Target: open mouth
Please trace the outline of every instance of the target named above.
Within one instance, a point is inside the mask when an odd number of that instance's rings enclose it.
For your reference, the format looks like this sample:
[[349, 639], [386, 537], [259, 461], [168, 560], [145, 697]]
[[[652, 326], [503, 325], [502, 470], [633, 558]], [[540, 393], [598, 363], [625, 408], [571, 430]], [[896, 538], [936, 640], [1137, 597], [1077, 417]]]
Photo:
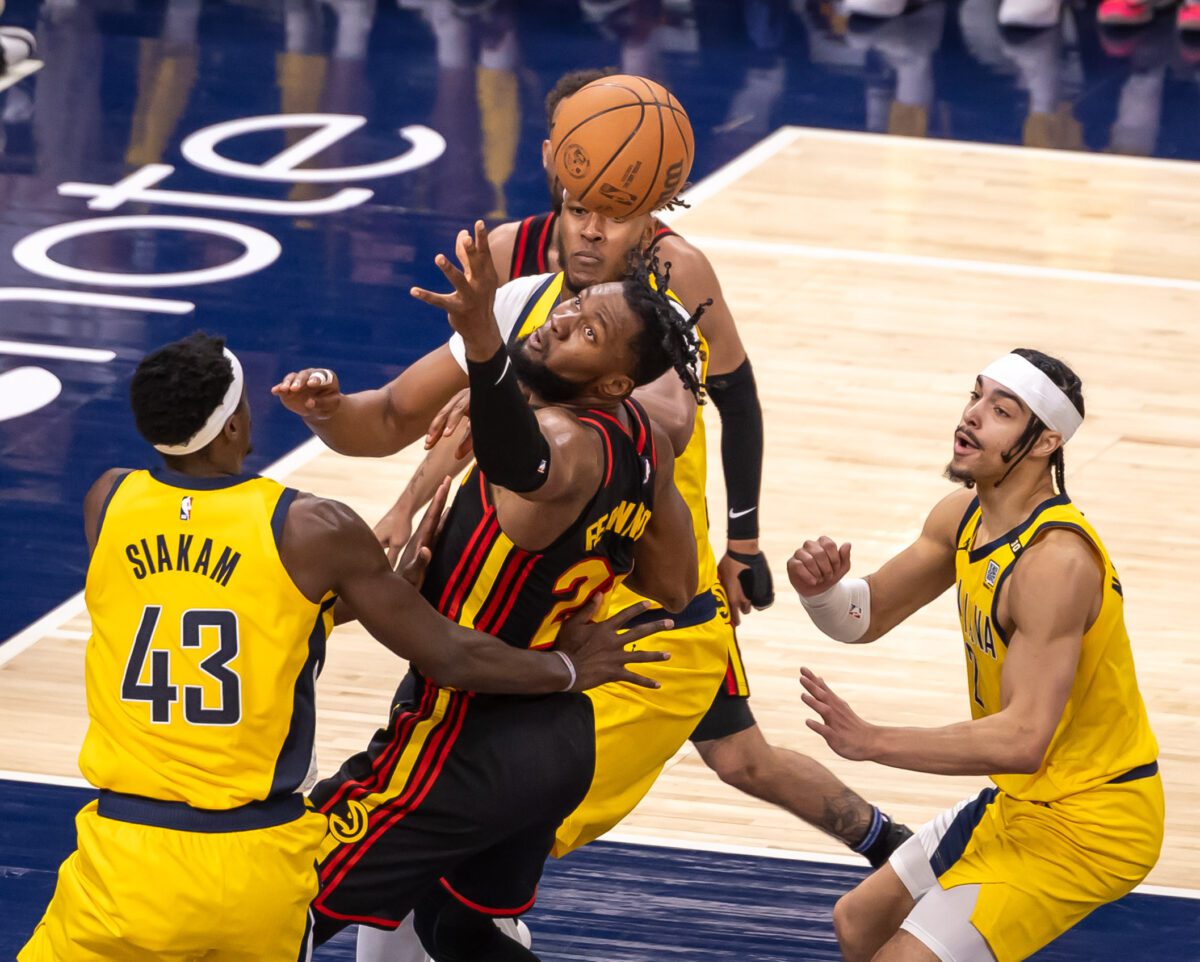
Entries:
[[954, 435], [954, 448], [956, 454], [964, 454], [976, 450], [980, 450], [981, 446], [975, 439], [962, 429], [958, 429]]

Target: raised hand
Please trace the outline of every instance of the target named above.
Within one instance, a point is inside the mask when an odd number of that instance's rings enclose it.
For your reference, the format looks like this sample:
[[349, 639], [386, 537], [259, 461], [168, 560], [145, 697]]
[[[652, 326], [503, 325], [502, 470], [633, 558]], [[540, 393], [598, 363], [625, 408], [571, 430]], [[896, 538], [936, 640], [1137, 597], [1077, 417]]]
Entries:
[[821, 717], [820, 722], [808, 718], [805, 725], [822, 736], [833, 750], [842, 757], [852, 760], [863, 760], [872, 758], [873, 739], [876, 727], [866, 722], [855, 713], [846, 702], [832, 691], [824, 680], [807, 668], [802, 668], [800, 681], [805, 690], [801, 700]]
[[469, 417], [470, 397], [470, 388], [465, 388], [452, 398], [431, 421], [424, 443], [426, 450], [431, 449], [443, 439], [453, 436], [465, 422], [463, 433], [459, 439], [454, 454], [456, 459], [466, 458], [471, 452], [473, 447], [471, 438]]
[[337, 375], [329, 368], [308, 368], [297, 372], [288, 373], [280, 382], [271, 389], [272, 394], [277, 395], [287, 409], [303, 417], [321, 421], [332, 416], [340, 403], [342, 396]]
[[[414, 535], [408, 539], [401, 557], [398, 572], [418, 590], [422, 585], [427, 567], [432, 556], [432, 550], [441, 529], [445, 506], [452, 478], [444, 478], [426, 510]], [[389, 561], [392, 557], [392, 553], [389, 549]]]
[[591, 619], [599, 611], [602, 599], [598, 593], [562, 624], [554, 647], [571, 658], [576, 670], [576, 681], [570, 690], [581, 691], [614, 681], [626, 681], [643, 687], [659, 688], [659, 683], [626, 668], [630, 664], [665, 661], [670, 657], [667, 652], [627, 650], [627, 646], [636, 647], [636, 642], [652, 634], [671, 628], [674, 623], [668, 619], [655, 621], [618, 633], [629, 621], [649, 608], [650, 602], [638, 603], [599, 623], [591, 623]]
[[803, 597], [812, 597], [830, 589], [849, 571], [851, 544], [845, 543], [839, 547], [830, 537], [820, 536], [817, 541], [805, 541], [802, 547], [796, 550], [787, 564], [789, 579], [794, 589]]
[[411, 296], [447, 313], [451, 326], [464, 338], [470, 355], [473, 347], [490, 357], [503, 343], [497, 330], [492, 311], [494, 297], [499, 283], [492, 260], [486, 227], [481, 219], [474, 224], [474, 237], [466, 230], [460, 231], [456, 239], [456, 253], [461, 269], [442, 253], [436, 256], [435, 263], [453, 287], [452, 293], [439, 293], [416, 287], [410, 289]]

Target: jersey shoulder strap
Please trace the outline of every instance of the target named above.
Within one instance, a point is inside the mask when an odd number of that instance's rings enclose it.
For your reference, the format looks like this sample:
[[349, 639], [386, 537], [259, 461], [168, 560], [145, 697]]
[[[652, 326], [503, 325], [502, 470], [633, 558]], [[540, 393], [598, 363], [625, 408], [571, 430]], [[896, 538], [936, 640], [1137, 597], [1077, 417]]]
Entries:
[[518, 229], [510, 271], [510, 280], [525, 276], [540, 274], [548, 271], [548, 256], [553, 227], [557, 215], [553, 211], [525, 218]]

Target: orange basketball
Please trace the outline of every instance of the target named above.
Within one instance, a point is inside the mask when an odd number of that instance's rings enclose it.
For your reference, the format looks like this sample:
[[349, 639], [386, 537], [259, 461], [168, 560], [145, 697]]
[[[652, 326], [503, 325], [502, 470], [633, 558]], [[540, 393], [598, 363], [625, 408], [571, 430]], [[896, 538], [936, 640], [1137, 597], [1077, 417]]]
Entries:
[[657, 209], [672, 199], [686, 185], [694, 157], [694, 140], [689, 118], [679, 101], [658, 83], [639, 76], [616, 75], [597, 79], [562, 101], [551, 129], [551, 145], [556, 174], [568, 193], [587, 208], [609, 217], [626, 218]]

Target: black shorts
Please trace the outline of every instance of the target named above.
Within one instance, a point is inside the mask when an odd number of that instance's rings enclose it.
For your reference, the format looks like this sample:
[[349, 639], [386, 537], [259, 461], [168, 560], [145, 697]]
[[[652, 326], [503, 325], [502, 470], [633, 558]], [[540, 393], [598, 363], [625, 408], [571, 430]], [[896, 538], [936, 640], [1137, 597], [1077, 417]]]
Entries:
[[689, 738], [693, 743], [720, 739], [737, 733], [754, 726], [756, 722], [749, 705], [749, 696], [729, 692], [730, 686], [723, 682], [719, 687], [712, 704]]
[[322, 888], [314, 902], [317, 942], [322, 942], [353, 921], [391, 929], [400, 923], [430, 887], [439, 883], [467, 906], [497, 916], [519, 915], [530, 907], [558, 825], [583, 799], [594, 775], [594, 720], [590, 699], [574, 693], [535, 697], [489, 696], [442, 690], [410, 676], [398, 692], [388, 727], [377, 732], [367, 750], [348, 759], [336, 775], [317, 784], [311, 802], [330, 817], [330, 832], [318, 863]]

